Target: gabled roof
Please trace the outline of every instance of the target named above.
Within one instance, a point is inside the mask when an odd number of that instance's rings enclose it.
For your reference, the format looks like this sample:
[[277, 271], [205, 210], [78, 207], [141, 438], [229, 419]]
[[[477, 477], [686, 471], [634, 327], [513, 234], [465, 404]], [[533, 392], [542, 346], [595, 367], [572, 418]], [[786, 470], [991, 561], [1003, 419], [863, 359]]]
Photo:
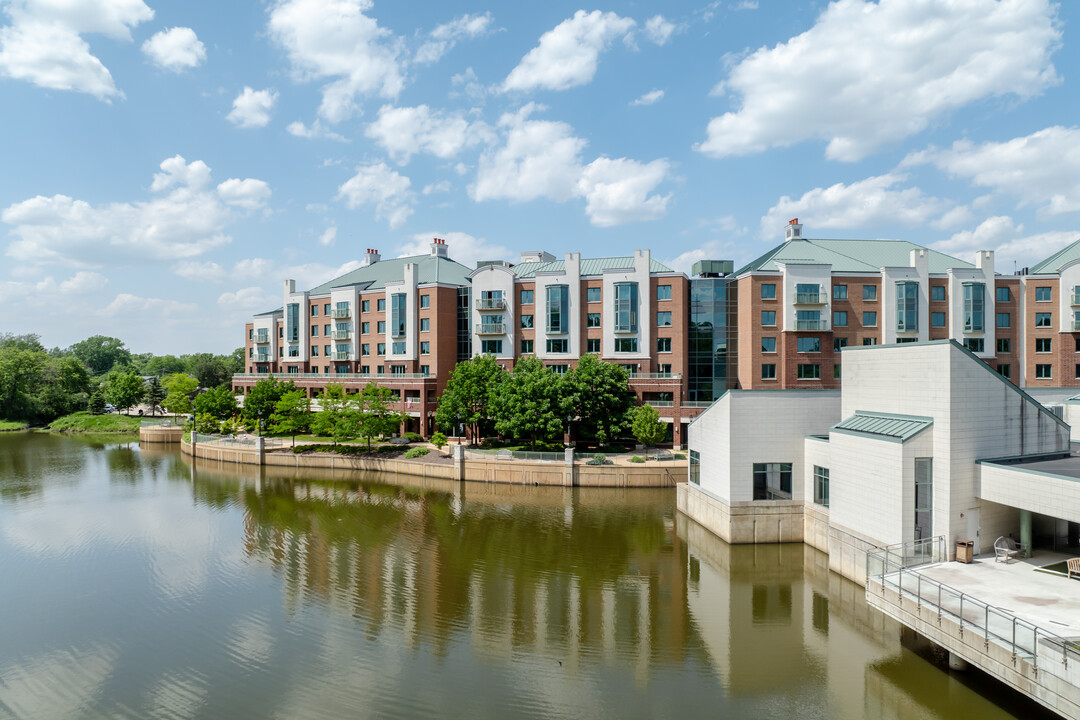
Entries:
[[973, 268], [972, 264], [937, 251], [902, 240], [800, 239], [785, 242], [736, 271], [736, 275], [758, 270], [769, 271], [778, 271], [777, 262], [793, 264], [830, 264], [833, 272], [878, 272], [883, 267], [907, 267], [910, 263], [910, 251], [923, 249], [928, 251], [929, 272], [935, 274], [945, 273], [949, 268]]
[[1030, 268], [1030, 273], [1035, 274], [1058, 273], [1064, 265], [1076, 260], [1080, 259], [1080, 240], [1077, 240], [1059, 251], [1053, 255]]
[[364, 289], [380, 289], [385, 287], [388, 282], [401, 281], [404, 276], [404, 265], [411, 263], [418, 265], [417, 272], [417, 284], [428, 284], [437, 282], [452, 285], [466, 286], [470, 284], [469, 276], [471, 269], [450, 259], [424, 255], [382, 260], [357, 269], [315, 287], [308, 292], [312, 295], [326, 295], [334, 288], [359, 285]]
[[[600, 275], [607, 270], [634, 269], [634, 257], [625, 256], [623, 257], [593, 258], [581, 259], [580, 264], [580, 276], [593, 276]], [[531, 277], [543, 272], [553, 272], [560, 273], [564, 271], [565, 260], [548, 262], [526, 262], [517, 264], [513, 268], [515, 275], [522, 278]], [[650, 258], [650, 273], [670, 273], [675, 271], [660, 262]]]
[[865, 435], [896, 442], [905, 442], [933, 424], [933, 419], [929, 417], [876, 413], [864, 411], [857, 411], [854, 415], [833, 426], [832, 430], [853, 434]]

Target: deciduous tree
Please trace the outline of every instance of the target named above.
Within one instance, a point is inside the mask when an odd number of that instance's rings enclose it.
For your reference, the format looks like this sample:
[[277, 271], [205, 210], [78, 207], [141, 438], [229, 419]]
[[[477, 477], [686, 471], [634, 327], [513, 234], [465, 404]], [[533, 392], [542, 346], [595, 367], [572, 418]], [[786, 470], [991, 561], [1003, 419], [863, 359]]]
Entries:
[[493, 420], [490, 410], [490, 402], [505, 374], [492, 355], [481, 355], [457, 364], [440, 399], [436, 415], [436, 422], [441, 430], [457, 435], [461, 424], [465, 425], [474, 439], [480, 437], [482, 429], [493, 427]]
[[499, 385], [491, 399], [496, 431], [501, 435], [517, 438], [528, 438], [533, 446], [539, 441], [556, 440], [562, 433], [565, 425], [566, 409], [562, 376], [556, 374], [544, 366], [541, 360], [533, 356], [527, 356], [518, 360], [513, 371]]
[[356, 400], [358, 409], [357, 426], [358, 435], [366, 439], [369, 448], [373, 437], [390, 434], [401, 425], [405, 415], [390, 408], [393, 397], [392, 389], [378, 386], [374, 383], [368, 383], [357, 396]]
[[175, 373], [164, 377], [164, 383], [167, 393], [162, 405], [169, 412], [176, 415], [192, 413], [192, 405], [191, 398], [198, 389], [198, 381], [183, 373]]
[[220, 386], [202, 393], [195, 398], [194, 407], [196, 414], [206, 414], [221, 420], [231, 417], [236, 414], [237, 408], [236, 399], [229, 386]]
[[123, 373], [114, 375], [107, 383], [105, 389], [105, 399], [120, 411], [125, 413], [133, 407], [139, 404], [145, 396], [145, 390], [142, 378], [134, 373]]
[[580, 436], [595, 438], [602, 444], [624, 435], [630, 429], [630, 419], [635, 403], [635, 398], [629, 387], [629, 375], [625, 369], [615, 364], [602, 361], [596, 355], [586, 354], [580, 358], [576, 367], [564, 377], [568, 414], [574, 418], [574, 428]]
[[295, 436], [310, 429], [312, 419], [310, 401], [304, 392], [295, 390], [284, 393], [275, 405], [274, 410], [270, 417], [273, 433], [290, 435], [295, 447]]
[[126, 348], [121, 340], [112, 337], [96, 335], [74, 344], [68, 350], [86, 365], [92, 375], [102, 375], [118, 365], [122, 366], [131, 363], [131, 354]]
[[647, 447], [656, 445], [665, 439], [667, 430], [667, 424], [659, 419], [659, 413], [651, 405], [643, 404], [634, 411], [632, 430], [635, 437], [641, 444]]

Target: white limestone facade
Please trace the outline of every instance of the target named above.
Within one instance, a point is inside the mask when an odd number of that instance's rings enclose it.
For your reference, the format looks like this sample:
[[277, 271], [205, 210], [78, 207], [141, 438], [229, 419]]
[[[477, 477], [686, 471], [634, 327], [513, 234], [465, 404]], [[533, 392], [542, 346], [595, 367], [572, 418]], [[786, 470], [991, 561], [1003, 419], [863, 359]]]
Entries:
[[[392, 281], [385, 283], [385, 320], [386, 324], [383, 341], [386, 345], [386, 358], [389, 363], [411, 361], [418, 359], [418, 319], [417, 266], [414, 262], [403, 265], [403, 278], [399, 281]], [[404, 300], [404, 332], [394, 326], [394, 302]]]
[[[581, 341], [582, 306], [581, 287], [581, 253], [566, 253], [562, 271], [549, 271], [536, 273], [535, 280], [534, 306], [536, 310], [534, 318], [535, 332], [535, 355], [542, 360], [553, 361], [576, 359], [582, 354]], [[567, 285], [568, 295], [568, 305], [564, 322], [566, 332], [548, 333], [548, 287]], [[567, 340], [567, 352], [549, 352], [547, 343], [550, 339]]]
[[[475, 354], [482, 354], [485, 346], [483, 341], [489, 341], [486, 348], [498, 347], [498, 352], [488, 352], [501, 360], [512, 360], [515, 356], [515, 342], [518, 319], [515, 312], [515, 274], [508, 264], [490, 264], [480, 266], [469, 275], [472, 285], [472, 307], [470, 311], [472, 331], [472, 347]], [[497, 294], [502, 302], [489, 300]], [[534, 323], [539, 323], [541, 318], [534, 316]], [[495, 346], [490, 341], [497, 341]], [[497, 333], [494, 328], [502, 331]]]
[[[654, 313], [654, 300], [650, 282], [650, 250], [634, 250], [633, 269], [608, 269], [603, 272], [602, 303], [602, 357], [623, 364], [629, 364], [635, 361], [648, 361], [652, 354], [652, 328], [655, 323]], [[616, 285], [625, 283], [634, 284], [637, 288], [637, 298], [635, 328], [629, 331], [616, 331]], [[627, 351], [618, 347], [617, 340], [636, 340], [637, 351]], [[580, 337], [580, 328], [572, 331]], [[575, 322], [580, 323], [580, 318], [574, 317]]]

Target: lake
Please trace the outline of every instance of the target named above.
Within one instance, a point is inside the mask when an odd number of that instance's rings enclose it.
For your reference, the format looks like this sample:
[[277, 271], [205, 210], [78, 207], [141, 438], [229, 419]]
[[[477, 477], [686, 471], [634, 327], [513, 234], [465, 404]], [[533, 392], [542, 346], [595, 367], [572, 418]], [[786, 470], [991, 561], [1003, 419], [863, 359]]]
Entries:
[[949, 673], [945, 655], [865, 604], [862, 588], [827, 571], [827, 556], [804, 545], [730, 546], [676, 512], [674, 490], [594, 490], [459, 483], [387, 476], [276, 473], [185, 458], [176, 447], [46, 435], [0, 432], [0, 718], [317, 718], [354, 717], [547, 718], [716, 717], [741, 718], [1038, 718], [1054, 716], [978, 672]]

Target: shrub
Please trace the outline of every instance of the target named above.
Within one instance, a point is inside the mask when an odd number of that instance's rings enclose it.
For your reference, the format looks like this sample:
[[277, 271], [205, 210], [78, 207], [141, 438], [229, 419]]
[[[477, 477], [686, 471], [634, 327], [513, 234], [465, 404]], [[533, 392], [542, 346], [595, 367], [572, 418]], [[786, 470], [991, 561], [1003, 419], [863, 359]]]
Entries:
[[646, 461], [645, 459], [639, 456], [634, 456], [630, 458], [630, 462], [637, 463], [645, 463]]
[[686, 459], [686, 455], [682, 453], [676, 453], [672, 456], [677, 460], [684, 460]]
[[602, 453], [597, 453], [593, 455], [592, 459], [587, 462], [588, 465], [602, 465], [607, 464], [608, 461], [606, 456]]
[[418, 433], [410, 431], [405, 432], [401, 435], [411, 442], [423, 442], [423, 437]]
[[409, 449], [403, 456], [406, 459], [412, 459], [416, 458], [421, 457], [429, 453], [429, 449], [422, 447], [417, 447]]
[[431, 443], [437, 448], [441, 451], [443, 447], [447, 446], [448, 441], [445, 435], [441, 432], [437, 432], [432, 435], [431, 439]]
[[401, 450], [401, 446], [389, 445], [383, 445], [369, 448], [363, 445], [331, 444], [306, 444], [293, 447], [292, 452], [299, 454], [318, 452], [343, 454], [344, 455], [371, 455], [395, 453]]

